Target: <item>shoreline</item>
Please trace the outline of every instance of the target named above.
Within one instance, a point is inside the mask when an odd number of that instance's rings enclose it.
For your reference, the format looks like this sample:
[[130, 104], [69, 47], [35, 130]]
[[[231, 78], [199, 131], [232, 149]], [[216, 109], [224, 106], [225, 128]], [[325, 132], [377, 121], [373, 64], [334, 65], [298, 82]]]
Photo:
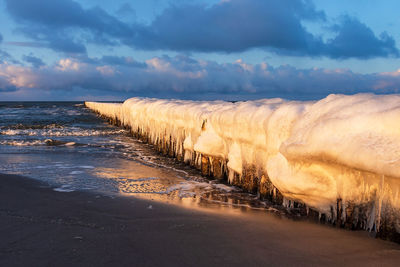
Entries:
[[[173, 158], [197, 168], [203, 175], [226, 181], [271, 203], [288, 209], [302, 216], [346, 229], [374, 232], [379, 238], [400, 243], [400, 236], [397, 219], [399, 215], [397, 192], [399, 188], [395, 164], [396, 155], [378, 152], [382, 149], [386, 152], [390, 150], [385, 144], [371, 148], [365, 141], [370, 137], [353, 139], [361, 132], [357, 127], [344, 131], [343, 142], [332, 142], [330, 136], [335, 133], [325, 132], [323, 125], [337, 121], [341, 126], [354, 119], [348, 111], [354, 101], [358, 101], [357, 116], [362, 116], [367, 120], [377, 119], [369, 113], [365, 113], [360, 103], [380, 103], [384, 100], [393, 105], [397, 105], [392, 99], [361, 95], [354, 96], [334, 96], [323, 99], [309, 106], [310, 103], [273, 103], [266, 99], [264, 104], [245, 102], [239, 104], [215, 102], [205, 104], [197, 101], [169, 100], [146, 98], [129, 98], [123, 104], [115, 103], [85, 102], [85, 106], [113, 125], [124, 127], [138, 140], [153, 145], [155, 150], [165, 156]], [[363, 151], [372, 162], [378, 159], [379, 164], [369, 164], [354, 155], [355, 150]], [[329, 108], [320, 113], [320, 107], [327, 101], [332, 101]], [[387, 129], [379, 134], [386, 137], [386, 131], [390, 132], [391, 126], [385, 123]], [[370, 132], [370, 126], [364, 125], [363, 134]], [[342, 147], [338, 150], [350, 152], [336, 154], [338, 144]], [[318, 130], [313, 134], [309, 131], [310, 127]], [[289, 117], [286, 116], [288, 109], [293, 111]], [[352, 144], [351, 148], [342, 145], [345, 143]], [[241, 113], [249, 108], [251, 113]], [[384, 161], [382, 155], [391, 159]], [[337, 155], [343, 155], [339, 162]], [[331, 155], [326, 160], [323, 155]], [[308, 138], [306, 143], [301, 136]], [[318, 135], [324, 138], [311, 138]], [[339, 111], [335, 106], [343, 107]], [[246, 129], [246, 135], [241, 129]], [[377, 157], [370, 157], [375, 153]]]
[[225, 265], [242, 266], [246, 264], [257, 265], [332, 265], [354, 266], [354, 264], [370, 266], [393, 266], [400, 261], [400, 245], [390, 242], [369, 238], [365, 232], [351, 232], [310, 223], [294, 221], [263, 213], [244, 213], [238, 216], [188, 209], [160, 202], [124, 196], [111, 197], [89, 192], [57, 192], [45, 184], [29, 178], [13, 175], [0, 174], [0, 265], [5, 266], [85, 266], [89, 265], [154, 266], [176, 265], [181, 266], [210, 266]]

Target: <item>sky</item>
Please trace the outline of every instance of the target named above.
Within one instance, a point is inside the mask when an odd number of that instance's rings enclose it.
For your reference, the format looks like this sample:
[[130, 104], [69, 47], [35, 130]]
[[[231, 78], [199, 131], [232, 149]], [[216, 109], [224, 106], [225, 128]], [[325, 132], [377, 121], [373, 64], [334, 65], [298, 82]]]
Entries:
[[140, 1], [118, 0], [109, 1], [85, 0], [0, 0], [0, 101], [45, 100], [122, 100], [134, 96], [207, 100], [217, 99], [238, 100], [278, 97], [290, 99], [318, 99], [330, 94], [350, 94], [361, 93], [392, 94], [399, 93], [400, 83], [400, 18], [397, 13], [400, 9], [400, 1], [392, 0], [379, 1], [373, 0], [206, 0], [154, 0]]

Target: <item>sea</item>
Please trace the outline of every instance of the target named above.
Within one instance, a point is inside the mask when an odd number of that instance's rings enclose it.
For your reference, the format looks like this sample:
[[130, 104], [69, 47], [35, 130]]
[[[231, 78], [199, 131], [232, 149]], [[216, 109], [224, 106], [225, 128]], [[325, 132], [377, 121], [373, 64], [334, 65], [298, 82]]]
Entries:
[[229, 210], [275, 210], [267, 203], [254, 196], [222, 182], [201, 176], [199, 171], [190, 166], [159, 154], [152, 146], [136, 139], [125, 129], [110, 124], [85, 107], [83, 102], [0, 102], [0, 173], [21, 175], [42, 181], [54, 190], [65, 193], [76, 191], [88, 191], [109, 196], [125, 195], [172, 203], [193, 208], [206, 208], [211, 207]]

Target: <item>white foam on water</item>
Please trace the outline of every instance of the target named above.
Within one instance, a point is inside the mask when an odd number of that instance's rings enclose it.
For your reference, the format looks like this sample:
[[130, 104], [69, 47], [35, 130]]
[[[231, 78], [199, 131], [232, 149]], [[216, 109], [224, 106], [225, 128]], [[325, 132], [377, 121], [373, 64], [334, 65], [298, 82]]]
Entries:
[[95, 167], [94, 166], [86, 165], [85, 165], [76, 166], [79, 168], [88, 169], [94, 169]]
[[30, 141], [22, 140], [2, 140], [1, 142], [0, 140], [0, 145], [17, 146], [36, 146], [45, 145], [45, 141], [41, 140], [34, 140]]
[[28, 136], [73, 136], [77, 137], [94, 136], [104, 136], [121, 134], [127, 132], [122, 129], [110, 129], [100, 130], [84, 129], [77, 127], [49, 127], [42, 129], [0, 129], [0, 135], [17, 136], [25, 135]]
[[84, 171], [72, 171], [68, 174], [73, 175], [75, 175], [84, 173]]
[[59, 192], [72, 192], [76, 190], [70, 185], [62, 185], [61, 187], [55, 188], [52, 190]]
[[69, 142], [64, 144], [66, 146], [73, 146], [77, 143], [73, 142]]
[[33, 167], [39, 169], [51, 168], [53, 166], [49, 165], [45, 166], [41, 165]]

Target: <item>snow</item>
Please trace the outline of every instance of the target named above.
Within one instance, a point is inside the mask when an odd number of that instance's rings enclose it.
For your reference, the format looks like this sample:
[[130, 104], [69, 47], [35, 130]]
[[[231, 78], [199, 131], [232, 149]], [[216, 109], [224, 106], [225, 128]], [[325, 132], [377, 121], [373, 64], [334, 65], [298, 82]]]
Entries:
[[193, 101], [140, 98], [130, 98], [122, 104], [86, 102], [88, 107], [110, 118], [117, 119], [134, 130], [149, 136], [151, 144], [170, 136], [176, 144], [175, 152], [184, 156], [185, 161], [190, 161], [194, 152], [226, 160], [230, 178], [234, 172], [240, 175], [246, 166], [255, 166], [259, 174], [263, 172], [287, 199], [298, 201], [327, 214], [340, 198], [343, 203], [374, 203], [372, 214], [376, 214], [371, 220], [379, 221], [383, 203], [398, 210], [400, 206], [399, 194], [400, 182], [400, 95], [386, 95], [359, 94], [350, 96], [344, 95], [330, 95], [322, 100], [309, 102], [291, 101], [280, 99], [267, 99], [232, 103], [220, 101]]

